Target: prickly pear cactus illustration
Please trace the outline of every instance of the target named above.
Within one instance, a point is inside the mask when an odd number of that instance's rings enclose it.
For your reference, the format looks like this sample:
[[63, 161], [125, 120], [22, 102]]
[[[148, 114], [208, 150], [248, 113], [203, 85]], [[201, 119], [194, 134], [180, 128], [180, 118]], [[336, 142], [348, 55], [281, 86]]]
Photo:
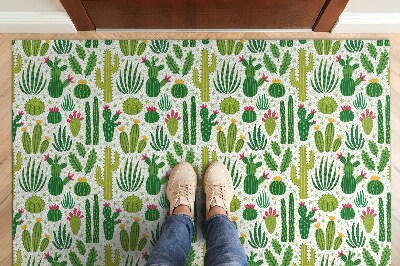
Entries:
[[[12, 140], [13, 204], [12, 227], [14, 265], [144, 265], [161, 235], [163, 222], [167, 219], [169, 204], [165, 191], [172, 168], [182, 161], [190, 162], [200, 179], [210, 163], [217, 160], [225, 164], [232, 178], [235, 194], [230, 204], [229, 217], [237, 230], [237, 237], [245, 249], [249, 265], [347, 265], [390, 265], [391, 225], [389, 40], [83, 40], [14, 40], [12, 44]], [[187, 265], [203, 265], [206, 250], [204, 229], [205, 198], [196, 198], [196, 229]]]

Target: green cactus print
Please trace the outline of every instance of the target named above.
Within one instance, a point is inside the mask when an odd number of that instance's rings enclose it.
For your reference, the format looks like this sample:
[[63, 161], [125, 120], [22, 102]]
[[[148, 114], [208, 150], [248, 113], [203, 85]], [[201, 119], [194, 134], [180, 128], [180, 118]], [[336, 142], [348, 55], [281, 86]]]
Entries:
[[[172, 168], [182, 161], [191, 162], [200, 180], [211, 161], [222, 161], [227, 167], [234, 183], [235, 196], [230, 203], [229, 217], [238, 231], [238, 238], [245, 249], [249, 265], [287, 266], [338, 265], [390, 265], [391, 217], [389, 42], [385, 40], [136, 40], [16, 40], [12, 42], [12, 88], [13, 200], [12, 227], [14, 265], [38, 265], [71, 266], [88, 265], [144, 265], [161, 235], [169, 204], [165, 191]], [[204, 228], [204, 198], [196, 198], [194, 221], [197, 227], [187, 261], [187, 265], [203, 265], [206, 250]]]

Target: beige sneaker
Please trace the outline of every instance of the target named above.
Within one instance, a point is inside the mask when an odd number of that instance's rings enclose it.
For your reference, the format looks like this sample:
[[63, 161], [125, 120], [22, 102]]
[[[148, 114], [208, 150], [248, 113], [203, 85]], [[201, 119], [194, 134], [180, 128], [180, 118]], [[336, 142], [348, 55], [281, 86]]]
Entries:
[[206, 213], [213, 207], [218, 206], [226, 210], [229, 216], [230, 204], [234, 194], [233, 182], [229, 172], [229, 171], [223, 163], [215, 161], [210, 164], [205, 173], [204, 178], [204, 188], [206, 196]]
[[175, 208], [180, 205], [185, 205], [189, 207], [192, 213], [192, 217], [194, 214], [194, 206], [195, 196], [197, 185], [197, 176], [191, 164], [187, 162], [181, 162], [173, 168], [168, 181], [166, 192], [167, 197], [170, 203], [170, 214], [172, 214]]

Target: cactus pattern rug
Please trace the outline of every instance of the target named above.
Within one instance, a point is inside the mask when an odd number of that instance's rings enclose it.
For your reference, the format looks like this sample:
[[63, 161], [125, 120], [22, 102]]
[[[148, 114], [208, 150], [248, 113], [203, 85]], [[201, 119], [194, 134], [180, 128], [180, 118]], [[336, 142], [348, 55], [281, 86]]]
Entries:
[[391, 255], [390, 137], [389, 42], [380, 40], [315, 41], [299, 40], [268, 41], [264, 40], [150, 40], [94, 40], [80, 41], [58, 40], [18, 40], [13, 42], [13, 113], [12, 122], [14, 186], [13, 191], [13, 213], [14, 265], [144, 265], [160, 234], [169, 204], [165, 194], [165, 186], [171, 169], [182, 159], [193, 164], [199, 176], [195, 218], [197, 226], [187, 265], [202, 265], [205, 248], [205, 215], [201, 176], [210, 161], [219, 160], [226, 164], [232, 175], [236, 195], [230, 204], [231, 218], [248, 255], [249, 265], [389, 265]]

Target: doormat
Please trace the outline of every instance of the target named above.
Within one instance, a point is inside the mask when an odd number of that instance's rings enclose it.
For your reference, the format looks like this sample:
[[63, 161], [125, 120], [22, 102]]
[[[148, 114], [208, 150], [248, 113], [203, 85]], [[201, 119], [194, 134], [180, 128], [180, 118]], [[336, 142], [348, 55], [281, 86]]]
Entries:
[[144, 265], [160, 235], [169, 204], [164, 190], [171, 170], [178, 162], [185, 160], [195, 167], [199, 180], [196, 202], [195, 231], [186, 265], [202, 265], [205, 252], [205, 213], [202, 174], [212, 160], [222, 161], [231, 173], [236, 193], [230, 205], [230, 217], [238, 230], [238, 236], [246, 251], [250, 265], [390, 265], [391, 230], [389, 42], [385, 40], [85, 40], [15, 40], [12, 45], [13, 97], [12, 132], [13, 148], [13, 214], [12, 231], [15, 265]]

